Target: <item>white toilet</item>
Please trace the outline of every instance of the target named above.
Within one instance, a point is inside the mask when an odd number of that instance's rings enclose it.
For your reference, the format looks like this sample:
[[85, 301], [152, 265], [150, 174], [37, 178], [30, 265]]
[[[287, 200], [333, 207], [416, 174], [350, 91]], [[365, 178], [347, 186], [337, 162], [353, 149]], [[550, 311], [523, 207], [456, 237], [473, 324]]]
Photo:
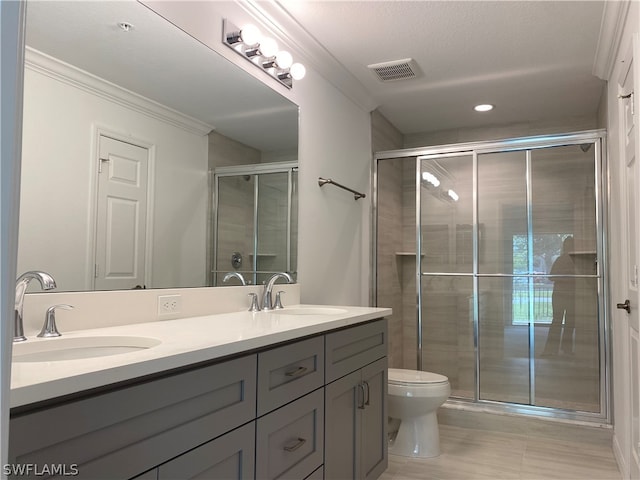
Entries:
[[412, 370], [388, 368], [388, 414], [391, 419], [390, 423], [399, 424], [397, 435], [391, 437], [389, 444], [389, 453], [402, 456], [427, 458], [438, 456], [440, 452], [437, 410], [449, 397], [451, 390], [447, 376], [427, 372]]

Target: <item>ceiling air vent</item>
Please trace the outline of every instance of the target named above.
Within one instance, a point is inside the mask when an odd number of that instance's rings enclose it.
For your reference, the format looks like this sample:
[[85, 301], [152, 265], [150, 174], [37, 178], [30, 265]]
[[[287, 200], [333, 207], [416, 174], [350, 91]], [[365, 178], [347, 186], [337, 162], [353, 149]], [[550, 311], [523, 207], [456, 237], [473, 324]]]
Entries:
[[386, 82], [411, 79], [417, 77], [418, 73], [417, 65], [413, 59], [409, 58], [405, 59], [368, 65], [368, 68], [372, 70], [380, 81]]

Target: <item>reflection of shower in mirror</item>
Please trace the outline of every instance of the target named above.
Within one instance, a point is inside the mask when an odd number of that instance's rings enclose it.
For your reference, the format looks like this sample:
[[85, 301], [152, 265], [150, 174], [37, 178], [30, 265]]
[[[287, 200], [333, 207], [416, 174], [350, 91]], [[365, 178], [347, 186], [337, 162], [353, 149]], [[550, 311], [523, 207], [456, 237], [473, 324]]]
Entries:
[[297, 259], [297, 162], [277, 162], [216, 168], [213, 174], [213, 200], [212, 217], [213, 233], [207, 249], [212, 252], [210, 286], [224, 286], [223, 277], [229, 273], [230, 267], [236, 272], [242, 274], [248, 283], [259, 284], [277, 272], [286, 272], [295, 278]]

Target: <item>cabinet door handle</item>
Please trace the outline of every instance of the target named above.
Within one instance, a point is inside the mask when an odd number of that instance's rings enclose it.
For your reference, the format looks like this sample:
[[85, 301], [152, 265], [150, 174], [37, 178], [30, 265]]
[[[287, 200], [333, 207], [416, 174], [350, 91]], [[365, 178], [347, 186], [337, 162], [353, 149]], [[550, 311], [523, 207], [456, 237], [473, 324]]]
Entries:
[[364, 403], [365, 406], [369, 406], [370, 404], [370, 387], [367, 381], [363, 381], [363, 383], [366, 388], [366, 399]]
[[286, 371], [285, 376], [292, 377], [297, 377], [302, 375], [307, 372], [308, 368], [303, 366], [300, 366], [295, 369], [287, 372]]
[[363, 383], [358, 383], [358, 388], [362, 394], [362, 403], [359, 402], [358, 407], [358, 409], [365, 409], [365, 388]]
[[288, 452], [292, 452], [298, 449], [303, 446], [306, 442], [306, 439], [300, 437], [295, 440], [284, 446], [284, 450]]

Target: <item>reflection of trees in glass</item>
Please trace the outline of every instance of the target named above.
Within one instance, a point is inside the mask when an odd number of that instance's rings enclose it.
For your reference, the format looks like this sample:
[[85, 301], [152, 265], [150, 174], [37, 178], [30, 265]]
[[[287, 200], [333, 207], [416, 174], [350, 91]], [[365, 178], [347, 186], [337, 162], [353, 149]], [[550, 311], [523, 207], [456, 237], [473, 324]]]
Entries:
[[[539, 234], [533, 235], [533, 271], [529, 272], [528, 263], [528, 242], [527, 235], [513, 235], [512, 242], [513, 274], [526, 274], [531, 273], [541, 275], [533, 278], [533, 313], [535, 323], [550, 324], [552, 319], [552, 306], [551, 301], [553, 284], [546, 276], [549, 272], [554, 261], [561, 253], [563, 240], [571, 233], [555, 233], [553, 234]], [[512, 324], [529, 324], [529, 290], [528, 277], [514, 277], [512, 283]]]

